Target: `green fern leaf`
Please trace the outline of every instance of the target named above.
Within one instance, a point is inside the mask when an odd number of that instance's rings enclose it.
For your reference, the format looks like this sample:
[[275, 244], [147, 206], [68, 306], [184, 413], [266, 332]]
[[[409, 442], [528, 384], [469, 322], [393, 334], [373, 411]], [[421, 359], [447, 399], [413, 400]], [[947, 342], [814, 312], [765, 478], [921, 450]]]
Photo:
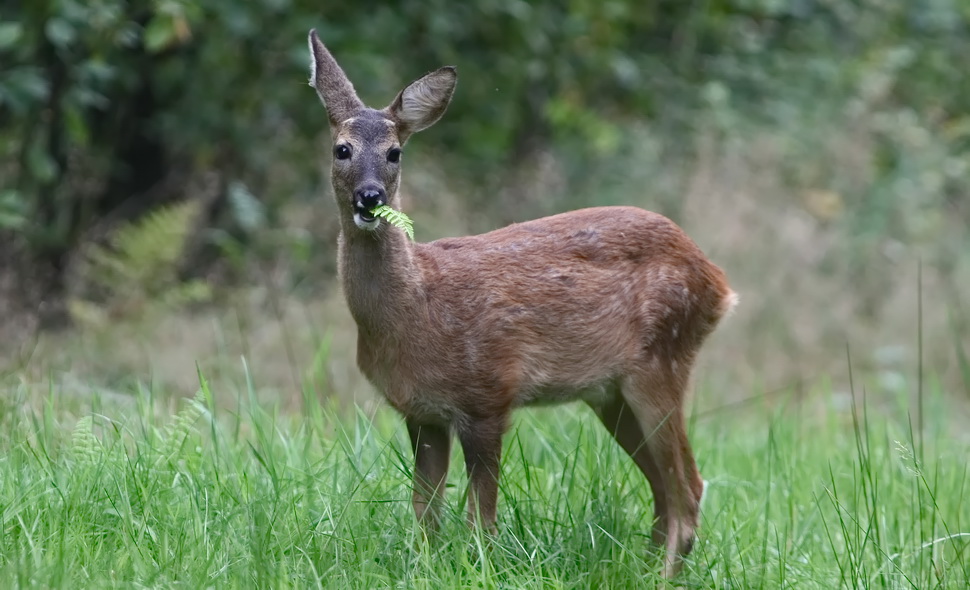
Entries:
[[113, 240], [114, 249], [123, 269], [123, 278], [136, 282], [149, 291], [159, 290], [173, 280], [177, 264], [183, 252], [193, 226], [192, 221], [198, 215], [199, 207], [198, 202], [190, 200], [156, 209], [141, 219], [124, 224], [117, 230]]
[[381, 205], [371, 211], [371, 214], [383, 218], [390, 224], [403, 230], [410, 239], [414, 242], [413, 224], [412, 220], [404, 213], [396, 210], [386, 205]]
[[211, 296], [197, 285], [187, 286], [179, 282], [178, 268], [186, 247], [190, 242], [201, 208], [198, 200], [188, 200], [160, 207], [136, 220], [125, 222], [113, 230], [107, 242], [89, 245], [82, 254], [82, 282], [76, 290], [82, 298], [98, 299], [107, 309], [123, 310], [127, 313], [136, 312], [148, 304], [176, 305], [198, 300], [206, 300]]
[[84, 416], [78, 420], [72, 434], [72, 441], [71, 450], [76, 461], [82, 465], [92, 465], [98, 462], [100, 444], [93, 431], [93, 420], [91, 416]]
[[193, 398], [185, 401], [185, 407], [175, 415], [174, 419], [165, 427], [163, 435], [164, 441], [159, 459], [165, 461], [171, 461], [177, 456], [190, 436], [197, 433], [194, 425], [205, 412], [204, 398], [200, 392]]

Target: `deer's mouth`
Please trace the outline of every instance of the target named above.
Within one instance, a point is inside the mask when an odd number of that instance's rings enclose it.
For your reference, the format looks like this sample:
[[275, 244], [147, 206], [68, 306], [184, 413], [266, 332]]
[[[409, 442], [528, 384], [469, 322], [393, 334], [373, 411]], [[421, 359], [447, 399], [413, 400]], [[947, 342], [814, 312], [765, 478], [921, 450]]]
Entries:
[[354, 212], [353, 216], [355, 224], [361, 229], [372, 230], [376, 229], [380, 222], [376, 215], [371, 212], [371, 209], [366, 207], [361, 202], [355, 202], [354, 207]]
[[360, 217], [361, 220], [365, 222], [371, 222], [375, 220], [376, 216], [372, 214], [369, 209], [357, 203], [354, 208], [355, 210], [355, 215]]

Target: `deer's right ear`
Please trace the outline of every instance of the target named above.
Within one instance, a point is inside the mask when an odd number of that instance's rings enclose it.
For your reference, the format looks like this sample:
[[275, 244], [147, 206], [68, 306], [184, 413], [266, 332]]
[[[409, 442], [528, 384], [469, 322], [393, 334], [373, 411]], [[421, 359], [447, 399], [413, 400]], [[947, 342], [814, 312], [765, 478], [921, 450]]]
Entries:
[[314, 87], [327, 110], [331, 125], [336, 125], [353, 116], [365, 107], [359, 99], [353, 86], [343, 71], [318, 37], [315, 29], [311, 29], [308, 38], [311, 60], [310, 86]]
[[457, 72], [454, 66], [446, 66], [425, 75], [405, 87], [386, 110], [399, 124], [403, 142], [410, 134], [423, 130], [439, 120], [449, 105], [457, 83]]

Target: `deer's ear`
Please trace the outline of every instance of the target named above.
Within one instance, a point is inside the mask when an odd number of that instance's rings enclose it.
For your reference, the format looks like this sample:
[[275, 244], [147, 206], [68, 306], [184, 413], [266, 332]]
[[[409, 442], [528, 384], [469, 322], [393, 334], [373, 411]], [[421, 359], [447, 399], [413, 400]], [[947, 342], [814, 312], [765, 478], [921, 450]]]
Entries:
[[427, 128], [439, 120], [446, 110], [452, 98], [457, 81], [457, 72], [454, 66], [446, 66], [425, 75], [405, 87], [386, 110], [391, 117], [398, 123], [402, 141], [411, 134]]
[[353, 86], [333, 57], [318, 37], [315, 30], [310, 30], [308, 40], [311, 59], [310, 86], [314, 87], [327, 110], [331, 125], [336, 125], [353, 116], [365, 107], [359, 99]]

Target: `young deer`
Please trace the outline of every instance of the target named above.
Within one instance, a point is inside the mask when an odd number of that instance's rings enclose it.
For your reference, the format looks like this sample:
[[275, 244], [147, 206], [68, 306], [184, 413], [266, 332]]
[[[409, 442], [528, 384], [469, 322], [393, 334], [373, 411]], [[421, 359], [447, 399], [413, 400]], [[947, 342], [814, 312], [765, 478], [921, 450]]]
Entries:
[[724, 275], [672, 221], [658, 214], [631, 207], [589, 208], [513, 225], [481, 235], [412, 244], [403, 231], [383, 221], [371, 211], [384, 203], [398, 209], [402, 146], [412, 134], [431, 126], [444, 114], [456, 86], [456, 69], [447, 66], [421, 77], [403, 89], [389, 106], [379, 110], [366, 107], [315, 31], [310, 31], [311, 81], [328, 112], [333, 142], [332, 182], [341, 222], [338, 252], [342, 288], [358, 329], [357, 362], [362, 373], [405, 418], [415, 457], [413, 507], [419, 522], [437, 528], [454, 432], [461, 444], [469, 478], [469, 519], [494, 528], [502, 436], [514, 407], [581, 400], [587, 402], [647, 478], [655, 500], [654, 542], [666, 548], [664, 575], [673, 576], [693, 544], [703, 486], [685, 431], [683, 406], [691, 370], [700, 345], [737, 300]]

